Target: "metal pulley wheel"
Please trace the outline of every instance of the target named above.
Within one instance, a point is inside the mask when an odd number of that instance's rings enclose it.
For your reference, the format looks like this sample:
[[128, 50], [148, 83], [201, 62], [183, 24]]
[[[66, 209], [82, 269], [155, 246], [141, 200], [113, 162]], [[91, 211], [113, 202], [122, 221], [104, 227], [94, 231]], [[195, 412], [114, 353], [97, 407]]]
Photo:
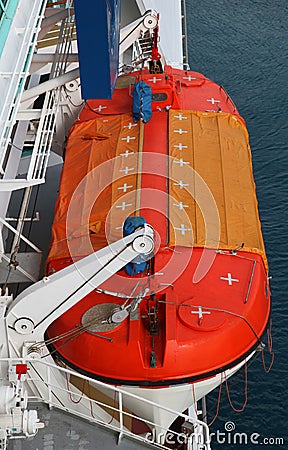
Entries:
[[154, 11], [150, 11], [146, 16], [144, 19], [143, 23], [146, 28], [149, 29], [153, 29], [157, 26], [158, 22], [158, 20], [157, 13]]

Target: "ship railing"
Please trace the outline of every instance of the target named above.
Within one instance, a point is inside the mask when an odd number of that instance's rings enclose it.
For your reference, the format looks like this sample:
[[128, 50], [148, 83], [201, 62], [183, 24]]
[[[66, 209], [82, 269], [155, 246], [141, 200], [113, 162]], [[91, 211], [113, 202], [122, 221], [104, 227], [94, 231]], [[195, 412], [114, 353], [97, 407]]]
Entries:
[[[0, 170], [2, 177], [5, 172], [5, 167], [9, 155], [11, 136], [16, 119], [16, 115], [19, 108], [21, 97], [24, 87], [24, 83], [29, 71], [30, 62], [32, 58], [37, 39], [46, 2], [45, 0], [40, 0], [32, 2], [22, 2], [21, 7], [17, 8], [10, 8], [9, 11], [14, 11], [14, 15], [13, 19], [9, 18], [9, 30], [3, 39], [1, 28], [1, 54], [0, 77], [0, 88], [2, 95], [0, 101]], [[12, 4], [10, 1], [5, 10], [6, 12], [8, 6]]]
[[181, 6], [182, 24], [182, 28], [183, 32], [182, 36], [183, 42], [183, 66], [186, 70], [190, 70], [189, 62], [188, 47], [188, 36], [187, 21], [187, 17], [186, 0], [181, 0]]
[[[72, 48], [72, 44], [75, 40], [75, 21], [73, 10], [68, 10], [57, 26], [59, 30], [56, 49], [53, 54], [52, 66], [50, 70], [50, 81], [39, 84], [40, 74], [32, 72], [27, 90], [22, 93], [22, 88], [16, 97], [21, 103], [13, 106], [13, 111], [10, 115], [11, 125], [18, 121], [14, 130], [12, 142], [9, 132], [1, 142], [0, 159], [3, 178], [0, 179], [0, 190], [2, 202], [0, 206], [0, 279], [3, 284], [25, 282], [34, 282], [38, 280], [41, 262], [41, 251], [29, 239], [31, 225], [26, 238], [23, 232], [24, 223], [40, 220], [37, 216], [30, 218], [26, 218], [33, 186], [44, 184], [51, 150], [55, 142], [56, 121], [59, 116], [64, 116], [64, 112], [58, 114], [64, 103], [63, 98], [63, 85], [71, 81], [66, 72]], [[19, 217], [11, 218], [7, 212], [13, 190], [24, 189], [23, 197], [20, 207]], [[36, 109], [31, 106], [42, 93], [44, 98], [41, 109]], [[29, 156], [22, 158], [27, 150], [27, 138], [29, 138]], [[26, 167], [21, 172], [21, 163], [24, 159]], [[30, 27], [36, 39], [37, 32]], [[50, 82], [48, 89], [42, 86]], [[64, 141], [64, 137], [60, 136], [60, 142]], [[57, 130], [61, 129], [57, 121]], [[33, 251], [26, 251], [29, 246]], [[26, 245], [20, 247], [20, 243], [25, 243]], [[13, 114], [18, 109], [17, 115]], [[16, 175], [18, 170], [21, 175]], [[27, 74], [23, 72], [23, 76]]]
[[[0, 216], [0, 226], [4, 226], [12, 233], [13, 237], [11, 248], [11, 252], [7, 253], [4, 246], [3, 233], [0, 234], [0, 258], [1, 268], [0, 280], [5, 286], [9, 283], [32, 282], [38, 282], [40, 266], [42, 258], [42, 250], [39, 248], [21, 232], [25, 221], [19, 222], [19, 226], [15, 229], [9, 222], [10, 220], [14, 220], [14, 218], [10, 218], [2, 219]], [[29, 253], [28, 251], [20, 253], [16, 252], [20, 247], [20, 242], [26, 243], [26, 247], [30, 247], [31, 251]], [[29, 220], [39, 220], [37, 213], [35, 219], [26, 219]]]
[[37, 132], [33, 150], [31, 156], [30, 162], [27, 174], [27, 179], [28, 183], [36, 184], [45, 182], [45, 177], [54, 134], [59, 101], [59, 89], [55, 89], [50, 92], [46, 93]]
[[[41, 89], [33, 88], [29, 91], [25, 91], [21, 99], [21, 107], [16, 119], [20, 120], [33, 120], [33, 124], [36, 129], [36, 134], [27, 172], [25, 177], [14, 179], [7, 179], [5, 176], [0, 182], [0, 191], [10, 191], [40, 184], [45, 182], [45, 177], [52, 145], [55, 135], [58, 112], [61, 107], [61, 95], [62, 83], [57, 81], [63, 79], [65, 84], [65, 75], [71, 50], [72, 42], [75, 38], [75, 22], [73, 13], [70, 15], [68, 10], [68, 17], [65, 16], [61, 23], [56, 47], [54, 60], [50, 72], [50, 77], [51, 83], [45, 94], [43, 105], [41, 110], [29, 109], [31, 105], [41, 93]], [[9, 140], [8, 144], [13, 145]], [[35, 98], [33, 96], [35, 89]]]
[[[171, 444], [185, 444], [187, 450], [211, 450], [209, 429], [206, 423], [194, 417], [172, 409], [142, 397], [117, 386], [111, 385], [86, 376], [62, 366], [56, 366], [42, 359], [10, 358], [0, 358], [0, 364], [9, 364], [9, 366], [17, 364], [27, 364], [28, 370], [25, 381], [31, 389], [28, 398], [28, 406], [36, 402], [43, 402], [51, 409], [56, 408], [115, 432], [118, 436], [118, 444], [124, 436], [153, 447], [167, 450], [171, 449]], [[131, 410], [136, 401], [139, 410], [146, 411], [155, 407], [160, 412], [168, 414], [175, 419], [180, 417], [184, 425], [183, 431], [176, 431], [170, 427], [165, 428], [159, 423], [142, 418]], [[105, 395], [99, 400], [93, 398], [91, 394], [92, 389]], [[142, 428], [141, 434], [132, 431], [132, 421]], [[78, 381], [76, 389], [74, 380]]]

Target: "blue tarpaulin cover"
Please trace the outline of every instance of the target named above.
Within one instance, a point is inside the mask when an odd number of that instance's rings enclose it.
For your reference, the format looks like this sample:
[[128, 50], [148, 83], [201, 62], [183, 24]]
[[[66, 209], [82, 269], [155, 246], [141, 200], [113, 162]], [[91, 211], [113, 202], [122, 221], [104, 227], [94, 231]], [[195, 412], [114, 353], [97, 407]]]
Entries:
[[152, 90], [150, 86], [146, 83], [142, 81], [138, 81], [140, 82], [135, 83], [134, 87], [133, 96], [133, 120], [136, 122], [142, 118], [144, 123], [148, 122], [152, 115], [152, 105], [151, 107], [152, 99]]

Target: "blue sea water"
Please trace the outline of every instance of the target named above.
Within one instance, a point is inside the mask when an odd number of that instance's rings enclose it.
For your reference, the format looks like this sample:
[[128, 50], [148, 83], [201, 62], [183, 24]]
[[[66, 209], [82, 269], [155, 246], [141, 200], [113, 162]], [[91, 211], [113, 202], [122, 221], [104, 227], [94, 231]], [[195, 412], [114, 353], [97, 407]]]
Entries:
[[[191, 70], [199, 71], [223, 86], [232, 98], [246, 122], [250, 137], [256, 186], [263, 232], [270, 268], [272, 296], [273, 346], [275, 354], [274, 366], [269, 374], [264, 373], [261, 358], [257, 359], [249, 369], [248, 377], [249, 401], [244, 413], [238, 414], [231, 409], [224, 388], [218, 418], [212, 427], [213, 432], [223, 433], [217, 441], [217, 435], [212, 441], [214, 449], [254, 449], [256, 445], [264, 445], [267, 449], [288, 448], [288, 354], [287, 350], [288, 342], [287, 324], [288, 310], [288, 236], [288, 215], [287, 210], [288, 188], [288, 51], [288, 0], [187, 0], [187, 12], [189, 60]], [[240, 377], [231, 388], [231, 396], [237, 407], [242, 405], [244, 398], [244, 377]], [[208, 398], [209, 420], [213, 419], [216, 409], [217, 393]], [[236, 429], [230, 432], [225, 430], [225, 425], [229, 420]], [[247, 445], [244, 436], [241, 444], [239, 438], [234, 436], [237, 432], [247, 434]], [[273, 442], [273, 438], [284, 438], [285, 444]], [[270, 438], [271, 444], [265, 445], [264, 438]], [[258, 438], [250, 436], [254, 433], [260, 434]], [[270, 358], [267, 351], [267, 363]]]

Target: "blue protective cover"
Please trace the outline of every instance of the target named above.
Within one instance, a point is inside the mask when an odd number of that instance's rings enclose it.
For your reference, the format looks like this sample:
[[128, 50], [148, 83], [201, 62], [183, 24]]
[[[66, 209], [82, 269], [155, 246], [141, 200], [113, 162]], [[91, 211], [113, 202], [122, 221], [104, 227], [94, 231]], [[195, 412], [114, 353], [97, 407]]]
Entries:
[[135, 83], [134, 87], [133, 96], [133, 120], [136, 122], [142, 118], [144, 123], [148, 122], [152, 115], [152, 90], [150, 86], [146, 83], [142, 81], [138, 81], [140, 82]]
[[114, 89], [118, 74], [119, 56], [120, 24], [121, 0], [74, 0], [75, 15], [77, 32], [78, 51], [81, 85], [81, 94], [83, 99], [111, 99]]
[[[125, 267], [126, 272], [129, 276], [133, 276], [142, 273], [146, 270], [147, 266], [147, 263], [145, 259], [145, 255], [141, 255], [141, 256], [136, 257], [132, 262], [127, 264]], [[145, 225], [146, 221], [143, 217], [139, 216], [135, 217], [129, 217], [125, 220], [123, 228], [123, 233], [124, 237], [131, 234], [140, 226]]]

